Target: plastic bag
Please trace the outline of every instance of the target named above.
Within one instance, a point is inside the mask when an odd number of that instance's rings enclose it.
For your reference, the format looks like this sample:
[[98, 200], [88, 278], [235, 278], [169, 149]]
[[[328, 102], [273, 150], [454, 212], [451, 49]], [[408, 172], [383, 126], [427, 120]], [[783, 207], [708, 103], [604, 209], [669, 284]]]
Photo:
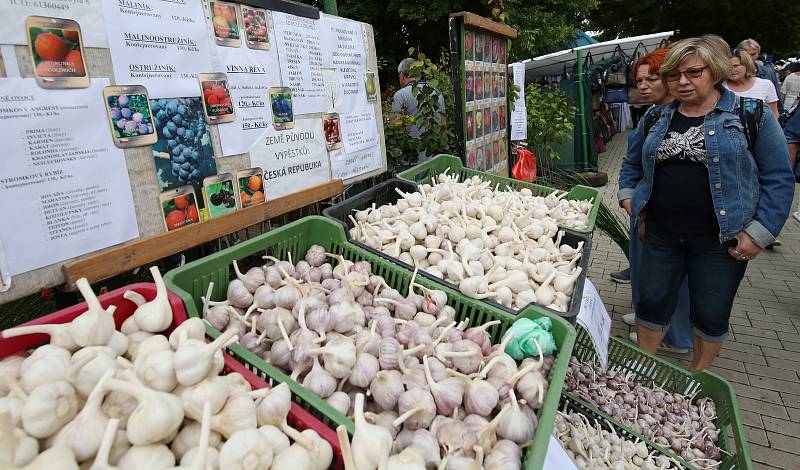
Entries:
[[518, 146], [513, 149], [516, 151], [518, 158], [512, 169], [512, 175], [515, 179], [532, 183], [536, 181], [536, 155], [525, 147]]
[[550, 318], [542, 317], [534, 320], [526, 318], [522, 318], [516, 321], [506, 332], [504, 336], [512, 332], [513, 336], [505, 348], [505, 352], [516, 360], [520, 361], [527, 357], [538, 356], [540, 347], [542, 355], [548, 355], [553, 353], [556, 349], [556, 345], [553, 337], [550, 331], [552, 324]]

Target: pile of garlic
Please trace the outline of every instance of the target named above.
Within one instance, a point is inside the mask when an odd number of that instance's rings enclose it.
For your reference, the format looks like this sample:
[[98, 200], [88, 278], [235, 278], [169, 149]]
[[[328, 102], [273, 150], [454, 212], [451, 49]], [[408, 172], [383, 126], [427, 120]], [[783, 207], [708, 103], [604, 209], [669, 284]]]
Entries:
[[610, 432], [602, 428], [598, 422], [591, 423], [587, 417], [579, 413], [573, 412], [559, 412], [556, 416], [552, 435], [557, 438], [569, 457], [579, 470], [665, 470], [675, 468], [684, 468], [666, 455], [655, 452], [650, 452], [646, 444], [638, 439], [634, 442], [616, 433], [612, 426]]
[[0, 361], [0, 466], [4, 469], [89, 469], [93, 470], [184, 469], [293, 468], [313, 470], [327, 470], [333, 458], [331, 446], [311, 429], [298, 432], [285, 422], [291, 406], [291, 393], [285, 383], [271, 389], [253, 390], [247, 380], [239, 373], [220, 375], [225, 364], [221, 349], [238, 339], [233, 331], [208, 344], [205, 340], [205, 323], [197, 317], [180, 324], [168, 337], [160, 333], [170, 326], [173, 318], [165, 287], [157, 268], [150, 268], [157, 285], [157, 297], [148, 303], [140, 294], [129, 290], [124, 296], [139, 306], [116, 332], [113, 316], [115, 305], [104, 310], [84, 278], [76, 283], [90, 308], [68, 324], [20, 327], [2, 331], [5, 338], [41, 332], [50, 335], [50, 343], [23, 354], [10, 356]]
[[396, 203], [357, 211], [350, 219], [352, 226], [349, 232], [352, 239], [397, 258], [406, 263], [459, 286], [462, 293], [476, 299], [490, 298], [502, 305], [519, 310], [533, 302], [561, 312], [568, 310], [576, 281], [583, 269], [576, 265], [582, 255], [583, 241], [575, 247], [560, 243], [564, 232], [559, 231], [558, 224], [576, 228], [585, 228], [593, 201], [564, 200], [567, 193], [554, 192], [545, 197], [534, 196], [530, 189], [500, 191], [476, 176], [462, 182], [445, 172], [438, 177], [434, 185], [420, 185], [419, 192], [405, 193], [397, 189], [401, 197]]
[[[537, 422], [535, 411], [544, 402], [547, 386], [546, 376], [553, 362], [552, 356], [525, 359], [520, 365], [504, 351], [512, 336], [507, 334], [502, 344], [492, 344], [490, 330], [498, 328], [499, 320], [468, 328], [469, 319], [458, 322], [445, 292], [417, 285], [415, 271], [406, 293], [399, 293], [365, 261], [351, 262], [338, 255], [327, 253], [324, 247], [315, 244], [297, 264], [268, 257], [272, 265], [252, 267], [243, 274], [234, 263], [237, 278], [229, 283], [226, 300], [214, 302], [204, 297], [203, 317], [229, 337], [231, 330], [243, 335], [240, 345], [285, 372], [357, 424], [352, 447], [358, 470], [374, 469], [392, 450], [401, 453], [409, 447], [423, 458], [425, 467], [461, 468], [465, 461], [482, 460], [487, 468], [521, 468], [521, 446], [531, 441]], [[328, 258], [336, 260], [336, 267], [327, 262]]]

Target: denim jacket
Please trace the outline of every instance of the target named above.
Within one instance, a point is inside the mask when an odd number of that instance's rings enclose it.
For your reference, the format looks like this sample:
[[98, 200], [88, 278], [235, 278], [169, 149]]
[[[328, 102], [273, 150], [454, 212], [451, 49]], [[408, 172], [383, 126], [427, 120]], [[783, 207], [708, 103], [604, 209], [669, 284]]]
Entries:
[[[774, 242], [788, 217], [794, 193], [794, 178], [789, 163], [787, 144], [777, 120], [766, 108], [758, 127], [758, 134], [753, 155], [748, 149], [744, 129], [738, 114], [739, 101], [731, 90], [721, 89], [722, 95], [714, 109], [705, 116], [704, 131], [710, 191], [720, 229], [719, 238], [721, 243], [734, 238], [743, 229], [759, 247], [763, 248]], [[656, 150], [668, 131], [678, 101], [663, 106], [655, 107], [647, 112], [661, 112], [646, 136], [641, 126], [634, 130], [629, 141], [628, 151], [620, 171], [618, 200], [632, 199], [631, 208], [635, 217], [644, 209], [652, 193]], [[645, 117], [639, 122], [647, 122]]]

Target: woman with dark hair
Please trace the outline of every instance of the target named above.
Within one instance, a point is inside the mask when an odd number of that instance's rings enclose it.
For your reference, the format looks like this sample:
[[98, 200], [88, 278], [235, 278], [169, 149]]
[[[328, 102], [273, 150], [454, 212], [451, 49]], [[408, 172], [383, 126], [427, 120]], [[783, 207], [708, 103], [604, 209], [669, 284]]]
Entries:
[[775, 240], [787, 218], [793, 197], [794, 183], [786, 143], [773, 113], [764, 112], [756, 124], [758, 134], [751, 151], [739, 113], [739, 99], [721, 84], [730, 74], [731, 68], [727, 46], [720, 38], [706, 37], [681, 40], [671, 47], [660, 69], [660, 74], [675, 102], [653, 107], [642, 120], [655, 122], [646, 133], [640, 125], [634, 132], [620, 173], [618, 198], [627, 211], [637, 218], [643, 245], [640, 273], [640, 299], [636, 306], [636, 328], [639, 348], [655, 354], [669, 328], [682, 278], [687, 275], [690, 294], [690, 321], [694, 329], [692, 371], [710, 367], [728, 335], [730, 315], [735, 295], [749, 261]]

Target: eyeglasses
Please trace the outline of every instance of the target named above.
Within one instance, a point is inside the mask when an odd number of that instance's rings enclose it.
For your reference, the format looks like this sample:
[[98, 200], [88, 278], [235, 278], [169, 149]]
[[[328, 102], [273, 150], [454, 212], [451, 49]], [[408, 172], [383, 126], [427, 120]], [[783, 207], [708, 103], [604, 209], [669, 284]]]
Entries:
[[709, 66], [704, 66], [704, 67], [688, 69], [682, 72], [678, 71], [671, 72], [666, 75], [666, 80], [669, 82], [678, 82], [684, 74], [688, 79], [697, 79], [701, 77], [704, 71]]

